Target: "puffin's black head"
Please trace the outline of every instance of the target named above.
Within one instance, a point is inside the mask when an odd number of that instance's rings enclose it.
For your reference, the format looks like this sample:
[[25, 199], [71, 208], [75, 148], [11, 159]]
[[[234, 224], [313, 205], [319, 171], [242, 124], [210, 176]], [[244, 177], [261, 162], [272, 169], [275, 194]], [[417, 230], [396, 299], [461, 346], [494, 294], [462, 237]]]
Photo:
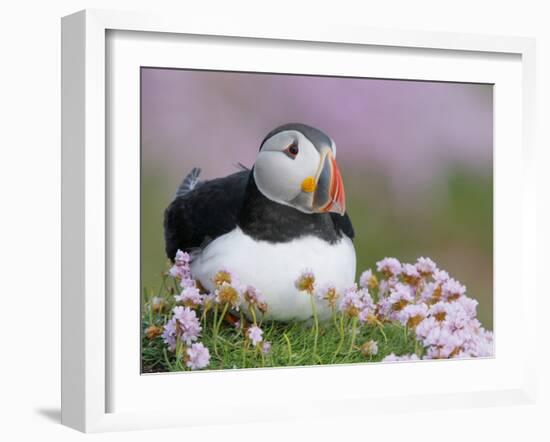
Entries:
[[345, 193], [342, 178], [335, 159], [336, 153], [336, 146], [332, 139], [318, 129], [300, 123], [290, 123], [279, 127], [271, 131], [262, 142], [254, 167], [254, 179], [258, 188], [264, 196], [278, 203], [288, 205], [306, 213], [334, 212], [343, 215], [345, 211]]

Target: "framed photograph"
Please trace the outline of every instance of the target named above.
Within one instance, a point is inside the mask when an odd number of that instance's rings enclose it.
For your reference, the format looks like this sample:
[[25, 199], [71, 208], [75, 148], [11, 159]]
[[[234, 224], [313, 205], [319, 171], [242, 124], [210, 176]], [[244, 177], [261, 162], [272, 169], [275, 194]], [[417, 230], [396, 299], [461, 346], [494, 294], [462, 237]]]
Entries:
[[[242, 23], [213, 23], [107, 11], [84, 11], [62, 18], [63, 257], [62, 296], [62, 423], [82, 431], [101, 431], [358, 414], [379, 410], [481, 406], [531, 402], [534, 394], [533, 321], [524, 320], [535, 295], [527, 258], [535, 249], [534, 181], [528, 172], [532, 158], [534, 75], [534, 43], [531, 39], [345, 28], [296, 28]], [[255, 405], [245, 414], [227, 413], [227, 407], [245, 407], [252, 399]]]

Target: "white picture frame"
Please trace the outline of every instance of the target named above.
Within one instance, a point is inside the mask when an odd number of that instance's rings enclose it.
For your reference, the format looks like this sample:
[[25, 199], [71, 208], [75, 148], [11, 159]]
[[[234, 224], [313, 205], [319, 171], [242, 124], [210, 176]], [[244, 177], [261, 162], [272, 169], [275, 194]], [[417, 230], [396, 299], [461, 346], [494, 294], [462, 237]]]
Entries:
[[[108, 98], [110, 75], [106, 75], [109, 52], [107, 38], [109, 32], [151, 32], [170, 35], [216, 36], [220, 38], [280, 42], [290, 45], [306, 42], [312, 45], [337, 44], [341, 47], [376, 47], [381, 51], [391, 48], [435, 50], [439, 53], [469, 53], [480, 59], [491, 54], [503, 54], [516, 57], [520, 64], [518, 90], [512, 91], [522, 109], [509, 115], [509, 122], [516, 130], [522, 187], [517, 190], [522, 210], [508, 227], [515, 230], [515, 243], [521, 256], [520, 295], [515, 301], [519, 314], [523, 314], [536, 302], [534, 280], [526, 277], [528, 256], [535, 253], [535, 179], [532, 173], [534, 138], [535, 52], [534, 40], [525, 38], [367, 29], [338, 26], [284, 26], [264, 23], [230, 22], [223, 24], [199, 20], [111, 11], [87, 10], [62, 18], [62, 371], [62, 423], [85, 432], [208, 424], [215, 415], [198, 406], [193, 412], [158, 406], [158, 396], [153, 410], [144, 408], [113, 410], [109, 402], [110, 393], [114, 387], [110, 373], [113, 356], [108, 336], [114, 320], [109, 299], [111, 255], [109, 245], [117, 231], [108, 228], [115, 199], [110, 193], [111, 168], [109, 147], [110, 135], [106, 129], [106, 121], [111, 117]], [[322, 416], [329, 401], [339, 401], [338, 414], [367, 414], [374, 410], [393, 412], [409, 409], [428, 409], [495, 405], [507, 403], [532, 403], [535, 391], [534, 321], [526, 321], [516, 337], [524, 343], [510, 376], [484, 388], [481, 383], [470, 390], [466, 386], [459, 392], [438, 392], [436, 387], [424, 395], [415, 390], [372, 394], [359, 388], [357, 394], [338, 397], [337, 393], [308, 399], [309, 408], [298, 400], [292, 400], [283, 408], [276, 398], [272, 406], [257, 407], [245, 416], [227, 415], [225, 422], [270, 420], [297, 417]], [[297, 382], [308, 384], [303, 369], [253, 370], [246, 382]], [[457, 371], [476, 372], [484, 362], [487, 369], [505, 369], [508, 361], [499, 366], [493, 361], [458, 361], [442, 363], [432, 362], [430, 371], [437, 376]], [[207, 375], [237, 383], [244, 373], [230, 371], [226, 373], [194, 374], [193, 382], [204, 387]], [[349, 367], [325, 367], [323, 376], [332, 376], [339, 370], [346, 370], [346, 377], [359, 377], [363, 366]], [[398, 375], [406, 370], [420, 372], [420, 363], [383, 366], [385, 371]], [[159, 377], [163, 389], [176, 383], [179, 375]], [[495, 267], [505, 263], [497, 255], [502, 252], [495, 240]], [[495, 176], [499, 175], [507, 163], [495, 160]], [[507, 336], [505, 323], [500, 323], [496, 337]], [[506, 311], [506, 304], [495, 299], [496, 308]], [[216, 422], [224, 422], [221, 414]], [[497, 347], [496, 362], [500, 358]]]

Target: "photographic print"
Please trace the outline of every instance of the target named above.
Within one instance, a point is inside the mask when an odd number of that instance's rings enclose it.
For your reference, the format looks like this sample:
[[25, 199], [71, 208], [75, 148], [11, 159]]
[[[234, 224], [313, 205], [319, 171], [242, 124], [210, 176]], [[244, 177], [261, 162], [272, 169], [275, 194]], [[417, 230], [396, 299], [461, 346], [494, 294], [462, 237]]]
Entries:
[[481, 84], [141, 67], [141, 325], [142, 373], [493, 357], [493, 85]]

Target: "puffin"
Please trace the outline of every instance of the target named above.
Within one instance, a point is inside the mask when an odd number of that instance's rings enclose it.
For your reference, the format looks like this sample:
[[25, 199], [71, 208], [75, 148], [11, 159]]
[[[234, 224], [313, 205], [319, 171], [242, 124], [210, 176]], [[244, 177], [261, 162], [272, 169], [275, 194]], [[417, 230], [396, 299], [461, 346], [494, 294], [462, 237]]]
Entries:
[[[268, 306], [264, 319], [279, 321], [308, 320], [313, 316], [310, 295], [299, 291], [295, 282], [303, 270], [312, 271], [315, 276], [315, 287], [331, 286], [340, 292], [353, 285], [356, 271], [356, 255], [353, 243], [354, 230], [346, 209], [344, 184], [336, 159], [336, 143], [320, 129], [301, 123], [287, 123], [269, 132], [262, 141], [253, 166], [249, 169], [241, 165], [239, 171], [224, 177], [207, 180], [199, 180], [200, 168], [194, 168], [183, 180], [164, 214], [165, 252], [172, 262], [178, 250], [187, 251], [191, 257], [190, 268], [193, 276], [207, 291], [214, 292], [214, 275], [221, 270], [231, 271], [241, 283], [252, 286], [263, 294]], [[326, 302], [315, 298], [318, 318], [322, 320], [330, 318], [331, 312]]]

